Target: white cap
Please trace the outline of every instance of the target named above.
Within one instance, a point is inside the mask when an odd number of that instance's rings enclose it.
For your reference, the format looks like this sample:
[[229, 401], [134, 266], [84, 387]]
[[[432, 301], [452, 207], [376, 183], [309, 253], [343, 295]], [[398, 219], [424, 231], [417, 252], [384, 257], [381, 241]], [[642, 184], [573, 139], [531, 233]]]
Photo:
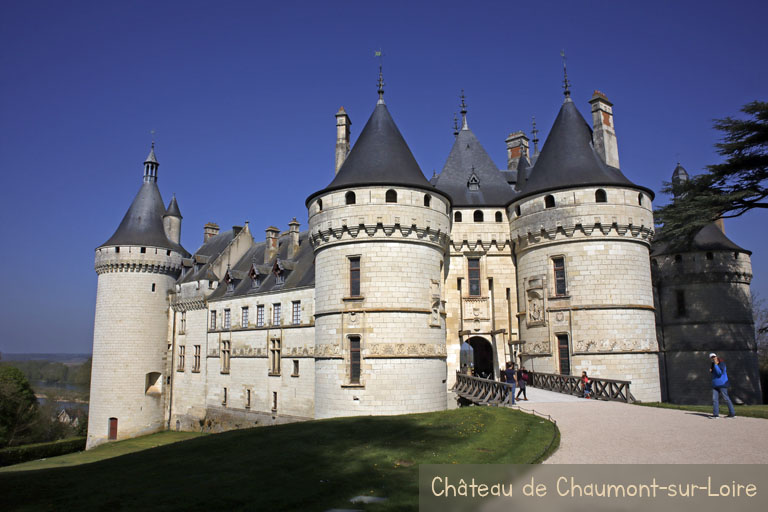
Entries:
[[710, 353], [709, 356], [709, 358], [716, 357], [717, 357], [715, 353]]

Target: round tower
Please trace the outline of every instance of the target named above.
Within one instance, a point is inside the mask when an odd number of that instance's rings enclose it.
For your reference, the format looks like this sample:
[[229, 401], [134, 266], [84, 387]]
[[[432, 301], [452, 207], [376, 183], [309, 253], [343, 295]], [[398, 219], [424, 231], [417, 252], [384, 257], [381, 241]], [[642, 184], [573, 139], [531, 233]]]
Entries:
[[[649, 256], [650, 239], [653, 232], [652, 191], [631, 183], [618, 168], [606, 165], [606, 158], [594, 150], [592, 131], [573, 103], [566, 88], [566, 99], [533, 168], [518, 194], [507, 206], [517, 266], [519, 317], [522, 344], [522, 361], [528, 369], [539, 372], [574, 375], [587, 371], [590, 376], [631, 381], [630, 391], [638, 401], [658, 401], [660, 397], [658, 355]], [[596, 122], [613, 124], [612, 113], [599, 116]], [[595, 130], [595, 136], [606, 136], [604, 131]], [[618, 157], [610, 159], [618, 165]]]
[[[730, 378], [731, 396], [736, 401], [756, 405], [762, 402], [750, 287], [752, 272], [750, 257], [751, 252], [739, 246], [725, 236], [723, 223], [721, 219], [701, 228], [689, 242], [655, 244], [652, 256], [652, 269], [657, 305], [657, 317], [662, 358], [664, 399], [674, 403], [711, 403], [709, 353], [714, 352], [725, 361]], [[679, 185], [688, 178], [687, 172], [679, 163], [672, 176], [672, 185]]]
[[448, 240], [450, 201], [426, 180], [385, 105], [380, 87], [380, 99], [356, 143], [331, 183], [307, 199], [310, 237], [315, 253], [315, 417], [395, 414], [441, 410], [446, 407], [445, 319], [441, 299], [443, 263]]
[[163, 217], [166, 212], [157, 184], [158, 163], [155, 157], [154, 145], [145, 162], [143, 184], [113, 236], [96, 249], [95, 266], [98, 278], [94, 331], [93, 353], [87, 449], [109, 440], [127, 438], [159, 430], [163, 427], [165, 382], [165, 358], [168, 341], [168, 294], [181, 271], [181, 258], [189, 255], [177, 242], [169, 240], [163, 227]]

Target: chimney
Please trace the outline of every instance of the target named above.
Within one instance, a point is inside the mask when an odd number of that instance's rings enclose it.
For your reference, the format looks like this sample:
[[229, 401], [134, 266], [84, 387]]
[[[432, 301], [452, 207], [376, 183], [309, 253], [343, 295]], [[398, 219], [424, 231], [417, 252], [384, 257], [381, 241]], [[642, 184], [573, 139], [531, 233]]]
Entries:
[[336, 114], [337, 138], [335, 156], [335, 174], [338, 174], [339, 170], [341, 167], [350, 151], [350, 130], [351, 122], [343, 106], [342, 105]]
[[210, 238], [219, 234], [219, 227], [216, 223], [210, 222], [204, 225], [204, 243], [208, 241]]
[[278, 242], [279, 229], [273, 226], [266, 228], [266, 245], [264, 255], [264, 265], [268, 264], [276, 257], [278, 253], [279, 241]]
[[593, 122], [593, 144], [596, 151], [606, 165], [617, 168], [619, 168], [619, 162], [617, 140], [614, 125], [612, 109], [612, 104], [602, 92], [595, 90], [593, 96], [590, 100]]
[[288, 259], [294, 259], [298, 255], [299, 249], [299, 231], [300, 223], [294, 217], [289, 224], [290, 241], [290, 245], [288, 251]]
[[524, 155], [528, 156], [528, 150], [529, 142], [527, 137], [523, 131], [518, 131], [509, 135], [506, 141], [508, 161], [508, 170], [516, 170], [520, 159]]

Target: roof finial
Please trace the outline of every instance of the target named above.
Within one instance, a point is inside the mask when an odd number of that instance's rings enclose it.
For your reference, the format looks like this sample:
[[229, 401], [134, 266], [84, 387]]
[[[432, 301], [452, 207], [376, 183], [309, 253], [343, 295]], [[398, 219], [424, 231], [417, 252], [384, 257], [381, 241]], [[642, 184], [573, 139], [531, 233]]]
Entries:
[[457, 114], [455, 112], [454, 115], [454, 129], [453, 133], [455, 137], [457, 137], [459, 133], [458, 124]]
[[375, 56], [380, 58], [380, 62], [379, 67], [379, 73], [377, 85], [379, 98], [377, 104], [384, 104], [383, 96], [384, 92], [384, 88], [383, 73], [382, 69], [383, 67], [383, 53], [380, 48], [379, 50], [375, 51]]
[[534, 144], [534, 156], [537, 156], [539, 153], [538, 146], [539, 138], [538, 140], [538, 135], [539, 131], [536, 126], [535, 116], [532, 116], [532, 133], [533, 137], [532, 140]]
[[564, 89], [564, 94], [567, 99], [570, 98], [570, 83], [568, 79], [567, 72], [566, 62], [566, 58], [564, 49], [560, 51], [563, 63], [564, 75], [563, 87]]
[[462, 88], [460, 97], [461, 99], [461, 110], [460, 110], [462, 117], [462, 130], [464, 130], [468, 129], [467, 118], [466, 116], [467, 112], [467, 107], [465, 103], [465, 98], [464, 91]]

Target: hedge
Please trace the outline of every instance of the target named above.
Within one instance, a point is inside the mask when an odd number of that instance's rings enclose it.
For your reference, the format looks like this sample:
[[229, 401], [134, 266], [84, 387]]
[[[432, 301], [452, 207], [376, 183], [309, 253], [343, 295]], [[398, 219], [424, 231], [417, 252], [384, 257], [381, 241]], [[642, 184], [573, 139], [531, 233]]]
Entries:
[[25, 445], [0, 449], [0, 467], [7, 466], [24, 462], [57, 456], [84, 450], [86, 443], [86, 437], [78, 437], [50, 442]]

